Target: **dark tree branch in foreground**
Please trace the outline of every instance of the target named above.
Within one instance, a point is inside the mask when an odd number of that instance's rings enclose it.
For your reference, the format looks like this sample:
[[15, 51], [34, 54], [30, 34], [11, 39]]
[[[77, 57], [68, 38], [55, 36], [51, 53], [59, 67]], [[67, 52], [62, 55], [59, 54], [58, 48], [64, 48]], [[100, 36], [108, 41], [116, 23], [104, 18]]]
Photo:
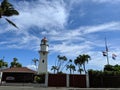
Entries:
[[[0, 9], [0, 18], [6, 17], [10, 17], [14, 15], [19, 15], [19, 12], [18, 11], [14, 9], [12, 4], [7, 1], [9, 0], [4, 0], [1, 2]], [[12, 25], [16, 28], [18, 28], [15, 23], [14, 23], [10, 20], [7, 18], [4, 19], [8, 22], [8, 23]]]

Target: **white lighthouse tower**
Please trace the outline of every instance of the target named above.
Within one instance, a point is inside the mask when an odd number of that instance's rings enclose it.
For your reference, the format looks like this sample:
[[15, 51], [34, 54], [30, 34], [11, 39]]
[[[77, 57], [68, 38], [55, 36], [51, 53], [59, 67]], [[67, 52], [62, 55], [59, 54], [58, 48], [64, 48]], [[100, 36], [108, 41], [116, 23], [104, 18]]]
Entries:
[[38, 69], [38, 74], [40, 74], [45, 73], [45, 75], [48, 71], [47, 67], [48, 63], [47, 59], [48, 57], [48, 45], [49, 47], [48, 42], [45, 36], [41, 41], [39, 55], [40, 53], [40, 57]]

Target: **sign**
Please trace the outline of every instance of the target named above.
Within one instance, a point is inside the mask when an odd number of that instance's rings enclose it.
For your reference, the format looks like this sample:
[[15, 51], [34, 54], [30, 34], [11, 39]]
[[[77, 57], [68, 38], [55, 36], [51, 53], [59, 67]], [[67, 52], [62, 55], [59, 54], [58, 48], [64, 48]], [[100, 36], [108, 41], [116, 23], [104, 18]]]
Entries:
[[6, 80], [15, 80], [15, 78], [11, 76], [6, 77]]

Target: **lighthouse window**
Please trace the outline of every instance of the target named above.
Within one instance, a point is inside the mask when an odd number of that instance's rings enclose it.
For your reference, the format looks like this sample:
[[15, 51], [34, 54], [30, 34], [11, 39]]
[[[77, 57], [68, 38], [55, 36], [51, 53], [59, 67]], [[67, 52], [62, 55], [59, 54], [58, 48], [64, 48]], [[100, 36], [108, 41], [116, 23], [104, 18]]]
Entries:
[[43, 52], [43, 55], [45, 55], [45, 52]]
[[44, 63], [44, 60], [42, 60], [42, 63]]

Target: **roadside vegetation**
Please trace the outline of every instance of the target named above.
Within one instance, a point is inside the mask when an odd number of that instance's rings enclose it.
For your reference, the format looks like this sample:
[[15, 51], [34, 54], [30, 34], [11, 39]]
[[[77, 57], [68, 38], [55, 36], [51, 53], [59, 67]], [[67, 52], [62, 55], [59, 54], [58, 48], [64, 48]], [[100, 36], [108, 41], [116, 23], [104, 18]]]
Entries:
[[4, 58], [0, 59], [0, 69], [10, 68], [15, 67], [22, 67], [22, 64], [17, 61], [19, 60], [15, 57], [14, 57], [12, 62], [8, 63], [9, 62], [6, 62]]
[[89, 61], [90, 59], [91, 61], [91, 57], [90, 56], [86, 54], [84, 54], [77, 56], [76, 59], [72, 60], [72, 59], [67, 60], [69, 59], [65, 56], [58, 55], [57, 58], [56, 62], [55, 60], [55, 66], [54, 64], [51, 68], [51, 72], [52, 70], [54, 74], [61, 74], [64, 72], [62, 71], [66, 69], [69, 73], [70, 74], [74, 74], [75, 71], [80, 72], [78, 73], [82, 74], [82, 72], [87, 73], [86, 69], [86, 65]]

